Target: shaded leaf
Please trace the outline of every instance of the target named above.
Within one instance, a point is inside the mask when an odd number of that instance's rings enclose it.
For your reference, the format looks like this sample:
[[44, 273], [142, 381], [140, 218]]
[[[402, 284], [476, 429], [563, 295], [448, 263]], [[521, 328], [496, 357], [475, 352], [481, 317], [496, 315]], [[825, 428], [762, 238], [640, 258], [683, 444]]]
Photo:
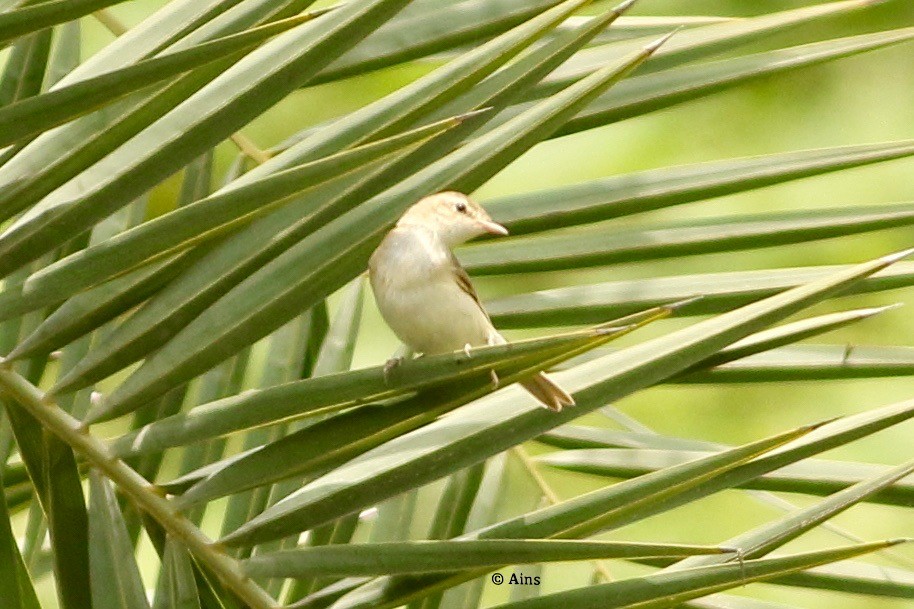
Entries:
[[7, 411], [20, 453], [28, 471], [47, 521], [53, 553], [53, 565], [60, 604], [66, 609], [80, 609], [91, 607], [90, 586], [90, 570], [88, 548], [88, 518], [80, 478], [72, 450], [56, 437], [44, 431], [40, 424], [17, 404], [7, 403]]
[[128, 535], [118, 503], [108, 482], [96, 471], [92, 470], [90, 474], [89, 544], [90, 564], [92, 575], [92, 600], [94, 609], [140, 609], [149, 607], [139, 572], [139, 568], [133, 556], [133, 547]]
[[2, 78], [0, 78], [0, 105], [7, 106], [39, 94], [48, 66], [52, 37], [52, 31], [44, 31], [18, 41], [14, 44], [3, 70]]

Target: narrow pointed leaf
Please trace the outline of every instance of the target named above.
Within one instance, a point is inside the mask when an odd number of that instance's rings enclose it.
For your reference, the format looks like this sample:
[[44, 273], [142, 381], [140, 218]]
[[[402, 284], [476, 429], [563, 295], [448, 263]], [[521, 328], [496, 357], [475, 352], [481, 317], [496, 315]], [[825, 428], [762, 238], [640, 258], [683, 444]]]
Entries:
[[[63, 200], [81, 197], [89, 185], [112, 179], [117, 172], [131, 167], [137, 153], [118, 149], [235, 65], [244, 53], [236, 53], [177, 78], [174, 82], [159, 87], [152, 94], [138, 94], [42, 134], [16, 154], [0, 171], [0, 216], [7, 218], [42, 201], [42, 208], [58, 206]], [[231, 10], [238, 0], [215, 0], [211, 3], [201, 3], [197, 0], [172, 0], [159, 12], [142, 21], [77, 67], [56, 85], [61, 87], [140, 61], [165, 49], [174, 52], [211, 39], [240, 32], [253, 25], [289, 15], [283, 7], [294, 0], [268, 4], [256, 3]], [[140, 147], [146, 152], [162, 145], [161, 134], [153, 129]], [[69, 181], [80, 175], [78, 186]], [[189, 31], [204, 24], [201, 28], [187, 35]]]
[[[884, 306], [833, 313], [808, 318], [774, 327], [754, 334], [722, 349], [718, 353], [668, 381], [674, 383], [690, 381], [696, 373], [700, 375], [718, 371], [723, 365], [788, 345], [792, 345], [804, 339], [822, 334], [841, 327], [864, 320], [887, 311], [895, 309], [897, 305]], [[605, 354], [596, 350], [564, 363], [558, 369], [568, 369], [574, 366], [597, 358]]]
[[[914, 402], [908, 401], [882, 407], [831, 422], [787, 446], [736, 468], [730, 473], [726, 485], [722, 485], [720, 480], [709, 480], [698, 485], [661, 508], [669, 509], [726, 488], [742, 485], [781, 468], [797, 463], [801, 460], [835, 447], [843, 445], [908, 420], [914, 415]], [[872, 470], [865, 475], [873, 476]], [[892, 492], [888, 488], [884, 493]]]
[[[284, 156], [296, 159], [307, 158], [330, 145], [339, 145], [354, 138], [391, 132], [399, 125], [407, 125], [434, 110], [428, 118], [442, 118], [480, 108], [500, 108], [516, 99], [524, 91], [569, 58], [609, 24], [614, 23], [625, 8], [608, 11], [586, 26], [533, 49], [512, 63], [493, 73], [495, 67], [502, 66], [506, 60], [537, 37], [542, 36], [561, 19], [582, 4], [567, 1], [476, 49], [472, 50], [397, 91], [347, 116], [345, 121], [336, 121], [307, 129], [280, 145], [282, 152], [273, 161], [277, 165]], [[260, 171], [271, 170], [269, 161]]]
[[48, 69], [52, 39], [52, 32], [48, 30], [28, 37], [16, 42], [11, 49], [0, 79], [0, 105], [6, 107], [39, 94]]
[[52, 88], [71, 72], [78, 68], [81, 59], [82, 41], [81, 37], [82, 29], [79, 21], [71, 22], [59, 26], [56, 31], [56, 43], [48, 67], [46, 82], [48, 87]]
[[[864, 320], [898, 307], [894, 305], [884, 307], [878, 307], [832, 313], [801, 320], [776, 327], [754, 334], [723, 349], [717, 354], [699, 364], [694, 368], [707, 370], [709, 368], [771, 350], [786, 345], [791, 345], [805, 339], [860, 321]], [[688, 375], [689, 371], [682, 373]]]
[[244, 562], [245, 573], [253, 577], [296, 577], [313, 574], [336, 575], [344, 576], [445, 571], [516, 564], [609, 558], [627, 558], [653, 556], [671, 556], [719, 554], [727, 551], [716, 547], [612, 542], [553, 540], [528, 540], [485, 540], [394, 542], [363, 544], [329, 545], [260, 555]]
[[[173, 0], [77, 66], [54, 85], [62, 87], [137, 62], [164, 49], [173, 51], [217, 37], [237, 32], [257, 23], [274, 11], [276, 3], [231, 11], [229, 17], [243, 12], [242, 19], [214, 19], [237, 4], [237, 0], [218, 0], [203, 3], [198, 0]], [[30, 192], [29, 206], [103, 157], [151, 122], [154, 116], [145, 116], [141, 126], [132, 126], [127, 135], [121, 133], [111, 140], [105, 137], [115, 129], [127, 108], [136, 108], [127, 103], [114, 113], [94, 113], [44, 134], [15, 155], [0, 171], [3, 195], [14, 189], [19, 197], [26, 193], [17, 186], [30, 182], [44, 194]], [[165, 111], [160, 105], [154, 112], [158, 117], [179, 102], [172, 100]], [[4, 205], [10, 202], [3, 197]], [[49, 180], [55, 184], [43, 184]]]
[[[845, 267], [831, 266], [717, 273], [664, 277], [568, 287], [506, 297], [487, 302], [486, 307], [497, 327], [504, 328], [573, 325], [591, 323], [639, 310], [671, 300], [688, 298], [701, 293], [701, 298], [681, 309], [683, 315], [703, 315], [724, 312], [811, 281], [817, 281]], [[848, 288], [846, 294], [854, 294], [883, 291], [914, 285], [914, 263], [901, 263]]]
[[[461, 56], [394, 92], [347, 115], [344, 120], [337, 120], [306, 131], [274, 157], [239, 180], [237, 186], [290, 166], [300, 164], [381, 135], [394, 133], [458, 96], [472, 92], [475, 85], [543, 35], [571, 13], [585, 4], [587, 0], [566, 0], [548, 11], [545, 6], [539, 6], [536, 12], [544, 12], [493, 40]], [[470, 105], [464, 105], [437, 117], [441, 118], [495, 105], [493, 98], [485, 97]]]
[[[620, 21], [609, 31], [605, 32], [595, 40], [593, 44], [602, 44], [649, 35], [658, 36], [677, 28], [697, 27], [730, 21], [731, 17], [684, 15], [686, 16], [632, 16], [626, 17]], [[587, 16], [570, 18], [558, 28], [556, 34], [578, 27], [592, 18]]]
[[822, 380], [893, 377], [902, 377], [914, 374], [914, 348], [897, 346], [882, 346], [878, 347], [846, 345], [792, 345], [724, 364], [708, 370], [692, 372], [676, 379], [675, 382], [690, 383], [715, 383], [780, 382], [802, 380]]
[[133, 556], [133, 546], [128, 536], [121, 512], [109, 483], [94, 469], [90, 474], [90, 500], [89, 517], [90, 531], [89, 544], [90, 564], [92, 575], [92, 609], [141, 609], [149, 607], [139, 572], [139, 568]]
[[[630, 478], [661, 469], [675, 463], [687, 463], [707, 453], [692, 450], [622, 449], [584, 449], [565, 451], [542, 458], [543, 462], [562, 469], [616, 478]], [[840, 492], [873, 476], [881, 476], [886, 473], [886, 466], [828, 461], [820, 459], [788, 466], [776, 472], [762, 476], [747, 482], [746, 488], [773, 491], [795, 492], [822, 496]], [[907, 505], [914, 501], [914, 483], [900, 482], [878, 493], [867, 499], [872, 502], [893, 505]]]
[[603, 220], [735, 193], [816, 175], [914, 155], [914, 140], [802, 151], [732, 160], [710, 162], [670, 169], [666, 168], [612, 177], [555, 189], [506, 197], [486, 202], [494, 218], [508, 227], [513, 235]]
[[498, 606], [505, 609], [545, 609], [560, 606], [571, 606], [582, 609], [626, 608], [639, 609], [658, 609], [717, 592], [737, 587], [751, 582], [764, 580], [851, 558], [897, 545], [900, 541], [886, 541], [769, 559], [751, 560], [735, 564], [719, 565], [673, 572], [663, 572], [646, 576], [549, 595], [535, 599]]
[[18, 404], [12, 403], [7, 406], [7, 411], [21, 456], [27, 468], [47, 522], [53, 553], [53, 568], [61, 607], [65, 609], [79, 609], [91, 605], [90, 586], [90, 571], [88, 547], [88, 518], [80, 479], [73, 451], [59, 439], [44, 432], [39, 423], [20, 408]]
[[200, 601], [190, 556], [186, 549], [173, 539], [169, 538], [166, 543], [164, 557], [152, 609], [201, 609]]
[[705, 219], [672, 225], [616, 232], [603, 227], [549, 235], [494, 240], [462, 249], [459, 258], [468, 271], [480, 274], [499, 274], [547, 271], [640, 261], [718, 252], [734, 252], [744, 249], [780, 246], [910, 225], [914, 222], [914, 204], [901, 204], [889, 206], [854, 207], [736, 217]]
[[544, 76], [565, 62], [595, 37], [617, 22], [621, 14], [632, 5], [622, 5], [590, 19], [584, 26], [563, 33], [533, 49], [513, 62], [487, 78], [446, 106], [431, 116], [446, 116], [448, 112], [458, 111], [465, 108], [492, 106], [502, 111], [487, 125], [487, 129], [518, 114], [524, 110], [513, 111], [517, 106], [512, 105], [520, 96], [522, 92], [527, 90]]
[[359, 333], [365, 296], [365, 278], [359, 277], [343, 288], [341, 300], [332, 323], [320, 347], [312, 373], [313, 377], [344, 372], [350, 370]]
[[911, 599], [914, 595], [914, 574], [910, 570], [865, 563], [857, 561], [845, 561], [841, 563], [821, 567], [779, 578], [778, 584], [856, 594], [866, 594], [891, 598]]

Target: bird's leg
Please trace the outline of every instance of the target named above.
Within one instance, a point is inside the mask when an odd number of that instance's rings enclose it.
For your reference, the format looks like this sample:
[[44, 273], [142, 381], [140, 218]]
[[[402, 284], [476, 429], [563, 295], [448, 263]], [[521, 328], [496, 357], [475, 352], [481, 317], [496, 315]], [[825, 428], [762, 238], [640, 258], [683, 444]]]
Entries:
[[403, 363], [407, 359], [412, 358], [414, 352], [408, 347], [404, 345], [401, 345], [391, 358], [386, 361], [383, 370], [383, 376], [385, 384], [389, 384], [389, 376], [392, 371]]
[[[494, 329], [487, 338], [487, 345], [491, 346], [493, 345], [502, 344], [506, 341]], [[490, 369], [490, 374], [493, 390], [498, 389], [500, 385], [500, 380], [497, 373], [494, 369]]]
[[468, 359], [471, 355], [471, 345], [468, 343], [466, 343], [463, 348], [463, 351]]

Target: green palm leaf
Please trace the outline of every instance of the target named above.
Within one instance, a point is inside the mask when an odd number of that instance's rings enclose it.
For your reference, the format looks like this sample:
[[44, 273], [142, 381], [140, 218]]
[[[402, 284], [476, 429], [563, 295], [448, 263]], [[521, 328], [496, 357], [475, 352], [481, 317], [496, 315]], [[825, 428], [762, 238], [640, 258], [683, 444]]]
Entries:
[[[904, 107], [914, 16], [906, 2], [818, 1], [799, 8], [710, 2], [705, 13], [654, 14], [659, 6], [627, 0], [615, 7], [587, 0], [369, 0], [337, 4], [304, 0], [57, 1], [0, 1], [0, 355], [0, 599], [16, 608], [181, 607], [185, 609], [336, 609], [600, 606], [712, 609], [791, 609], [839, 603], [847, 592], [868, 609], [886, 609], [914, 595], [910, 548], [888, 539], [904, 534], [914, 490], [905, 433], [914, 412], [904, 379], [914, 370], [903, 303], [914, 276], [902, 254], [846, 266], [905, 246], [913, 216], [904, 170], [914, 151]], [[361, 275], [373, 248], [408, 206], [442, 188], [461, 190], [479, 200], [513, 234], [456, 249], [507, 343], [380, 366], [395, 348]], [[575, 395], [577, 406], [555, 414], [538, 408], [513, 384], [542, 369]], [[540, 578], [539, 586], [513, 586], [511, 563]]]

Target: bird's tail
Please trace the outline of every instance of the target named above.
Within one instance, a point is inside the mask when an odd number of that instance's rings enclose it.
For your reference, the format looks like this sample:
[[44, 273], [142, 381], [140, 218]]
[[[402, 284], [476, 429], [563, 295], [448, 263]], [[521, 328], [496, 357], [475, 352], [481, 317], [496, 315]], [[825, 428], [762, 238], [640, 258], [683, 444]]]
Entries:
[[571, 396], [551, 380], [544, 373], [539, 373], [520, 382], [521, 386], [525, 389], [544, 405], [551, 410], [557, 412], [561, 411], [565, 406], [574, 406], [575, 402], [572, 396]]

